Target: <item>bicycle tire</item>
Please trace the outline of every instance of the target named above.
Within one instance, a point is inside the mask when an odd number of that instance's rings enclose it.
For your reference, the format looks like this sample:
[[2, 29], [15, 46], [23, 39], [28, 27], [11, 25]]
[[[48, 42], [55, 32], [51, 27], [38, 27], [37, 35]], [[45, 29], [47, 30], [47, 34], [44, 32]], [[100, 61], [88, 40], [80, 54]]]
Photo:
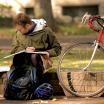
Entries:
[[[99, 59], [100, 60], [102, 61], [100, 62], [104, 62], [104, 50], [100, 45], [98, 48], [95, 55], [91, 65], [90, 65], [89, 69], [88, 69], [85, 71], [81, 70], [88, 64], [89, 61], [94, 48], [94, 44], [90, 42], [86, 42], [88, 43], [77, 43], [68, 47], [62, 54], [59, 60], [59, 63], [57, 71], [58, 76], [60, 83], [65, 90], [75, 96], [86, 97], [90, 97], [95, 96], [101, 93], [104, 89], [104, 77], [103, 79], [104, 73], [104, 64], [102, 63], [100, 65], [102, 65], [102, 67], [99, 67]], [[65, 57], [68, 60], [63, 61]], [[65, 65], [66, 63], [66, 61], [68, 61], [67, 65]], [[97, 69], [98, 67], [98, 71]], [[78, 57], [79, 56], [81, 57]], [[102, 70], [99, 70], [100, 69]]]

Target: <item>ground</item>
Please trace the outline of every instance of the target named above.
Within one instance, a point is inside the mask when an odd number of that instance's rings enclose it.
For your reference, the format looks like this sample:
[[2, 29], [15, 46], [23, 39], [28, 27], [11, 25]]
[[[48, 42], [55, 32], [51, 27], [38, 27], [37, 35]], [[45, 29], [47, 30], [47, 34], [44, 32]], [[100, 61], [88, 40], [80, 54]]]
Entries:
[[[96, 37], [92, 36], [94, 35], [82, 36], [64, 36], [60, 35], [62, 36], [56, 36], [59, 41], [60, 42], [62, 46], [69, 46], [71, 44], [78, 42], [83, 42], [92, 41], [93, 40], [94, 41]], [[2, 38], [4, 39], [0, 38], [0, 49], [10, 49], [11, 44], [12, 40], [10, 37], [10, 39], [8, 38]]]
[[80, 98], [76, 97], [72, 98], [62, 97], [55, 97], [54, 99], [50, 100], [33, 100], [25, 101], [21, 101], [13, 100], [15, 101], [7, 100], [6, 100], [2, 98], [0, 98], [0, 104], [104, 104], [104, 98]]

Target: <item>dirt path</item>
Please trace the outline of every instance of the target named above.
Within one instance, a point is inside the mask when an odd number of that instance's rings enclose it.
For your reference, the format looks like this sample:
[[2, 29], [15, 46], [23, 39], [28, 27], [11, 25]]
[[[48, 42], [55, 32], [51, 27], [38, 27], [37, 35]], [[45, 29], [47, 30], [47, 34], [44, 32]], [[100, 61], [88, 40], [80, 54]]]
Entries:
[[4, 98], [0, 98], [0, 104], [104, 104], [104, 98], [76, 98], [78, 97], [74, 98], [60, 97], [57, 98], [56, 96], [53, 100], [39, 100], [41, 99], [37, 100], [29, 100], [25, 101], [15, 100], [5, 100]]
[[59, 36], [61, 37], [57, 37], [60, 42], [63, 43], [70, 43], [79, 42], [83, 42], [95, 40], [96, 37], [92, 36]]
[[[81, 42], [94, 41], [95, 39], [95, 37], [91, 36], [60, 36], [58, 37], [57, 35], [57, 38], [63, 47], [65, 46], [69, 46], [69, 45], [74, 43], [77, 42]], [[10, 49], [11, 47], [12, 39], [10, 38], [11, 39], [5, 38], [1, 39], [0, 37], [0, 49]]]

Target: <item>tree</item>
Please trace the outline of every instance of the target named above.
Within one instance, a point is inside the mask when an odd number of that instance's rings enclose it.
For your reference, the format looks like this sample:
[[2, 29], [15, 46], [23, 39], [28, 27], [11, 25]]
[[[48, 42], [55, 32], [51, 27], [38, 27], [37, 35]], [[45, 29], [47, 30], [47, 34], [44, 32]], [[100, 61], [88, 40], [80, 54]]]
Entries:
[[35, 0], [35, 7], [34, 5], [35, 13], [35, 17], [38, 18], [44, 18], [47, 22], [47, 24], [51, 27], [53, 31], [57, 31], [57, 27], [55, 23], [54, 17], [53, 16], [52, 9], [51, 0]]

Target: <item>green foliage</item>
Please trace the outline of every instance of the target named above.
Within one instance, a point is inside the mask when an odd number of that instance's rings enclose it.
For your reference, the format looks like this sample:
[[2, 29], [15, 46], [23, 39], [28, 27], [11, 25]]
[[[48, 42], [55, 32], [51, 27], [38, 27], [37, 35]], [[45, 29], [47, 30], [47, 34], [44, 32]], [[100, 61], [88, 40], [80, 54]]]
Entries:
[[2, 4], [0, 4], [0, 8], [12, 9], [11, 8], [11, 6]]
[[0, 4], [0, 17], [10, 17], [11, 15], [11, 6], [8, 5]]

